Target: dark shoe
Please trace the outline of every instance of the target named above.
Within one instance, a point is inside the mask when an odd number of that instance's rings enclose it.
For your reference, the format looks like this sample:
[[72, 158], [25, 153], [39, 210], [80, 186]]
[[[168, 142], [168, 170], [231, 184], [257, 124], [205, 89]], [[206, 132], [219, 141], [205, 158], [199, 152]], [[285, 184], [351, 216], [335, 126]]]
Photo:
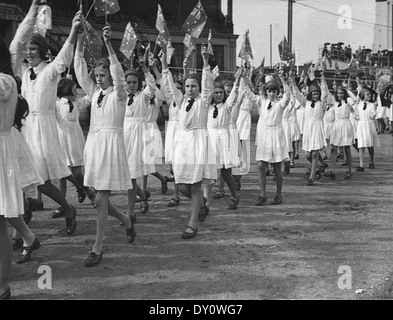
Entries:
[[165, 182], [161, 182], [161, 191], [163, 195], [167, 193], [168, 190], [167, 181], [166, 179]]
[[293, 164], [291, 161], [289, 167], [291, 168], [295, 168], [294, 162]]
[[238, 191], [241, 189], [241, 183], [240, 179], [235, 179], [235, 190]]
[[16, 261], [16, 263], [21, 264], [28, 262], [30, 260], [32, 252], [40, 248], [40, 243], [37, 236], [30, 247], [23, 247], [20, 254], [19, 258]]
[[313, 179], [308, 179], [307, 182], [307, 186], [311, 186], [314, 185]]
[[334, 172], [330, 171], [328, 173], [324, 173], [324, 176], [327, 177], [328, 177], [334, 180], [336, 178], [336, 174]]
[[347, 166], [347, 162], [344, 162], [340, 165], [343, 166]]
[[295, 154], [294, 159], [299, 159], [299, 155], [297, 154]]
[[351, 179], [351, 172], [350, 174], [347, 170], [347, 172], [345, 172], [345, 175], [343, 179]]
[[322, 176], [320, 171], [318, 170], [316, 170], [316, 178], [318, 179], [322, 178], [320, 177]]
[[143, 200], [139, 203], [141, 204], [140, 206], [141, 212], [142, 214], [146, 214], [148, 212], [149, 206], [149, 205], [147, 200]]
[[66, 218], [66, 231], [67, 235], [71, 235], [73, 234], [75, 230], [77, 225], [76, 218], [76, 209], [71, 205], [73, 212], [72, 217], [70, 218]]
[[102, 258], [102, 254], [101, 252], [98, 256], [96, 253], [92, 252], [90, 252], [87, 258], [84, 263], [85, 266], [88, 267], [94, 266], [98, 264], [101, 260]]
[[239, 196], [237, 196], [237, 199], [235, 199], [231, 198], [229, 203], [228, 205], [228, 209], [231, 210], [237, 209], [239, 202], [240, 198], [239, 200]]
[[0, 300], [9, 300], [11, 297], [11, 293], [10, 286], [5, 292], [0, 295]]
[[84, 187], [83, 187], [79, 189], [77, 189], [77, 191], [78, 199], [79, 203], [83, 203], [86, 197], [86, 193]]
[[270, 173], [269, 169], [266, 169], [266, 176], [269, 176], [270, 174]]
[[166, 176], [163, 177], [165, 178], [167, 182], [174, 182], [175, 180], [174, 176], [170, 177]]
[[127, 242], [129, 243], [133, 243], [135, 239], [136, 235], [136, 233], [134, 227], [133, 216], [130, 216], [131, 226], [130, 228], [126, 229]]
[[15, 250], [19, 249], [23, 247], [23, 239], [21, 238], [17, 239], [13, 238], [11, 238], [13, 249], [14, 250]]
[[173, 197], [168, 203], [167, 206], [171, 207], [178, 206], [180, 202], [180, 198]]
[[31, 205], [31, 209], [32, 211], [36, 211], [43, 210], [43, 206], [44, 207], [43, 201], [38, 201], [38, 200], [34, 198], [28, 197], [29, 205]]
[[223, 190], [217, 190], [214, 196], [212, 197], [215, 199], [220, 199], [224, 197], [225, 195], [225, 191]]
[[[182, 234], [182, 238], [185, 239], [189, 239], [194, 237], [197, 233], [197, 228], [194, 228], [190, 226], [188, 226], [186, 230]], [[192, 233], [187, 232], [187, 229], [191, 229], [192, 231]]]
[[144, 191], [146, 198], [146, 199], [150, 198], [150, 194], [151, 195], [149, 191], [148, 190], [144, 190]]
[[274, 199], [270, 204], [273, 205], [277, 205], [281, 203], [282, 203], [282, 197], [280, 196], [275, 196]]
[[209, 212], [209, 208], [210, 207], [206, 206], [207, 198], [203, 197], [203, 202], [204, 202], [200, 209], [199, 213], [198, 214], [198, 219], [200, 222], [204, 222]]
[[261, 206], [265, 203], [267, 202], [267, 198], [265, 197], [259, 196], [256, 202], [255, 201], [255, 206]]
[[284, 173], [285, 175], [289, 175], [290, 173], [290, 163], [285, 163], [284, 169]]
[[311, 173], [311, 168], [308, 168], [306, 172], [306, 175], [310, 175]]
[[369, 167], [370, 169], [374, 169], [375, 167], [374, 163], [372, 161], [370, 164], [369, 162]]
[[64, 212], [62, 208], [63, 207], [60, 207], [57, 209], [53, 212], [52, 211], [51, 217], [55, 219], [58, 218], [64, 217]]
[[364, 171], [364, 167], [360, 167], [360, 166], [356, 168], [356, 171], [359, 172], [363, 172]]

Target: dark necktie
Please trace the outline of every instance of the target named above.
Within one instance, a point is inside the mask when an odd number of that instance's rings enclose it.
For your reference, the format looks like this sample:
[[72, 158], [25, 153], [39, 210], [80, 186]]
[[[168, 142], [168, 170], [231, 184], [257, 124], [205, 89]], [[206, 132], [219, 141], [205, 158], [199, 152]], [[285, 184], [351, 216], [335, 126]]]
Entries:
[[191, 98], [191, 99], [188, 100], [188, 104], [186, 108], [186, 112], [189, 112], [195, 100]]
[[134, 94], [130, 94], [128, 95], [129, 99], [128, 104], [126, 105], [130, 106], [134, 101]]
[[342, 105], [342, 101], [340, 101], [338, 105], [338, 107], [341, 107]]
[[311, 107], [314, 108], [315, 106], [315, 102], [314, 100], [311, 104]]
[[30, 72], [31, 72], [30, 75], [30, 80], [35, 80], [37, 76], [33, 69], [34, 68], [29, 68]]
[[366, 110], [367, 108], [367, 104], [368, 103], [364, 102], [363, 110]]
[[267, 109], [270, 110], [272, 107], [272, 102], [270, 101]]
[[176, 102], [173, 102], [173, 107], [176, 108]]
[[68, 100], [69, 110], [70, 114], [73, 110], [74, 106], [71, 100]]
[[105, 95], [104, 96], [103, 91], [101, 91], [99, 96], [97, 100], [97, 104], [99, 108], [100, 107], [102, 106], [100, 105]]
[[217, 118], [218, 114], [218, 109], [216, 105], [214, 105], [213, 117], [214, 119]]

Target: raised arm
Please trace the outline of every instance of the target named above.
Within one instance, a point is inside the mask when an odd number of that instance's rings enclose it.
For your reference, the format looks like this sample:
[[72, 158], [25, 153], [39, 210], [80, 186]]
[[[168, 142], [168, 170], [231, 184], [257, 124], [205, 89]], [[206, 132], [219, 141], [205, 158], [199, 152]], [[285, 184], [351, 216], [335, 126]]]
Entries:
[[307, 101], [303, 94], [301, 93], [297, 85], [296, 84], [295, 78], [293, 73], [291, 71], [289, 74], [290, 80], [292, 84], [292, 92], [295, 97], [304, 108], [305, 106]]
[[166, 52], [164, 52], [161, 58], [162, 66], [162, 86], [163, 92], [165, 96], [170, 102], [175, 101], [175, 102], [179, 107], [181, 103], [183, 98], [183, 93], [178, 89], [176, 87], [174, 83], [172, 74], [169, 70], [166, 58]]
[[279, 72], [279, 77], [283, 86], [284, 90], [284, 94], [280, 101], [280, 107], [283, 109], [287, 107], [290, 101], [291, 96], [291, 92], [288, 84], [285, 79], [284, 72], [285, 71], [281, 70]]
[[208, 49], [206, 45], [201, 46], [201, 53], [203, 61], [202, 83], [201, 93], [202, 101], [203, 99], [205, 107], [209, 106], [209, 103], [212, 95], [214, 91], [214, 82], [213, 75], [210, 69], [210, 67], [208, 63]]
[[124, 102], [127, 100], [127, 92], [126, 87], [125, 76], [124, 72], [112, 46], [111, 39], [111, 28], [108, 23], [103, 29], [103, 34], [104, 42], [106, 46], [109, 55], [110, 65], [110, 70], [111, 76], [113, 80], [114, 90], [118, 100]]
[[237, 102], [237, 101], [239, 94], [239, 89], [241, 78], [242, 78], [243, 70], [242, 68], [239, 68], [235, 76], [235, 82], [230, 94], [226, 101], [226, 103], [231, 109]]
[[74, 69], [78, 83], [91, 100], [92, 97], [97, 88], [96, 85], [89, 75], [87, 64], [83, 56], [83, 43], [85, 36], [85, 32], [78, 34], [74, 63]]

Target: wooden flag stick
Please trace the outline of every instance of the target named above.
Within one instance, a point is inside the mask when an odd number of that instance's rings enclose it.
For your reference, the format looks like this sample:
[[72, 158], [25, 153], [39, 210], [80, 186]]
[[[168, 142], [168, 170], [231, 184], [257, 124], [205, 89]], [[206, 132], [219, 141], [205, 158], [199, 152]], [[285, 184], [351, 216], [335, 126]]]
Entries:
[[108, 21], [107, 8], [107, 3], [105, 0], [105, 25], [108, 25]]
[[97, 0], [94, 0], [93, 4], [92, 4], [87, 13], [85, 18], [86, 20], [88, 16], [95, 4]]

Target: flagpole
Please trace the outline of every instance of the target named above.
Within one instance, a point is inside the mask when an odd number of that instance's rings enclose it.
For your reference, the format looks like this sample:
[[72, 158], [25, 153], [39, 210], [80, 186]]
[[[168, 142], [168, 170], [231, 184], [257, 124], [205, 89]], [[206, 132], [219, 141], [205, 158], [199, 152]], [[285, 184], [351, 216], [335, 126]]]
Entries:
[[108, 24], [108, 20], [106, 19], [108, 19], [107, 8], [107, 3], [105, 0], [105, 23], [106, 27]]
[[270, 68], [272, 68], [272, 24], [270, 24]]
[[94, 1], [88, 11], [85, 17], [86, 20], [90, 12], [94, 6], [97, 0], [94, 0]]

